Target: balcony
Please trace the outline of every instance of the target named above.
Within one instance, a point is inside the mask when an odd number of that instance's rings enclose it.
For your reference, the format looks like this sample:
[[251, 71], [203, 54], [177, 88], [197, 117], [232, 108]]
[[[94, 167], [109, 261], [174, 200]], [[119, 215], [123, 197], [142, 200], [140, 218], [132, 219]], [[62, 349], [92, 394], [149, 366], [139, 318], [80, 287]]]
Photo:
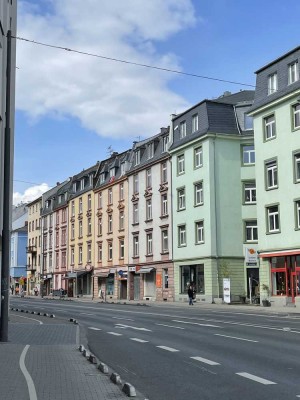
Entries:
[[26, 265], [26, 271], [29, 272], [35, 272], [37, 268], [36, 266], [32, 265]]
[[36, 253], [37, 251], [36, 246], [34, 245], [32, 246], [30, 246], [26, 247], [26, 253]]

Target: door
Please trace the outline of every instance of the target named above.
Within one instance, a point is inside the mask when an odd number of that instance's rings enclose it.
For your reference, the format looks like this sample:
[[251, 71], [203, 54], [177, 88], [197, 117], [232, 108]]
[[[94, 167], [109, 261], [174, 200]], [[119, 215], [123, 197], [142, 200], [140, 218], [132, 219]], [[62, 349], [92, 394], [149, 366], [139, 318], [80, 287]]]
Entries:
[[140, 275], [134, 275], [134, 300], [140, 300]]
[[296, 272], [292, 272], [291, 275], [291, 284], [292, 298], [292, 302], [295, 302], [295, 297], [299, 295], [300, 295], [300, 272], [298, 271]]

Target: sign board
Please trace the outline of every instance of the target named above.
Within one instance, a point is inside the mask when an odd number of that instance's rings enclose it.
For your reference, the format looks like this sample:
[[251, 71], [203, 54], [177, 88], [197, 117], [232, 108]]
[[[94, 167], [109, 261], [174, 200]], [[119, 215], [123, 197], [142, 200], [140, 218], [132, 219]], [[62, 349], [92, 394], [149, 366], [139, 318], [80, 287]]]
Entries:
[[136, 272], [136, 267], [134, 266], [132, 267], [128, 267], [128, 271], [131, 272]]
[[230, 302], [230, 278], [223, 278], [223, 298], [224, 302], [229, 304]]
[[157, 288], [161, 288], [162, 286], [162, 274], [157, 273], [156, 276], [156, 286]]
[[251, 247], [246, 247], [245, 250], [245, 261], [247, 266], [256, 266], [258, 261], [258, 256], [257, 251], [255, 248]]

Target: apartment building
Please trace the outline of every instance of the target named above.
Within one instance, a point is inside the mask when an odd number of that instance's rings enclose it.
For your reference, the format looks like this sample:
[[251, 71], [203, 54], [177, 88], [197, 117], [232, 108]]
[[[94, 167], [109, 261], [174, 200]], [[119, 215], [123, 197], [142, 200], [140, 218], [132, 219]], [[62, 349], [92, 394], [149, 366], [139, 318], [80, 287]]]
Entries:
[[134, 145], [131, 160], [131, 167], [128, 173], [129, 217], [129, 258], [128, 281], [129, 288], [128, 295], [130, 300], [157, 300], [174, 301], [174, 285], [172, 253], [171, 182], [171, 166], [168, 152], [169, 138], [169, 128], [162, 128], [160, 133]]
[[119, 154], [115, 152], [108, 159], [101, 162], [96, 175], [94, 191], [94, 202], [95, 212], [94, 216], [95, 236], [95, 250], [94, 289], [94, 296], [103, 299], [127, 299], [128, 264], [128, 183], [126, 174], [129, 169], [129, 163], [131, 150]]
[[[226, 92], [220, 98], [213, 100], [204, 100], [183, 113], [172, 117], [172, 143], [169, 150], [172, 157], [172, 184], [173, 200], [172, 204], [173, 224], [173, 248], [175, 300], [186, 301], [188, 287], [192, 286], [196, 294], [197, 301], [213, 302], [223, 296], [223, 278], [230, 278], [231, 300], [235, 300], [249, 291], [247, 284], [250, 274], [258, 275], [258, 269], [254, 259], [251, 264], [245, 256], [249, 246], [256, 254], [257, 235], [255, 181], [255, 155], [253, 131], [251, 121], [246, 114], [252, 103], [254, 95], [254, 91], [242, 91], [234, 94]], [[248, 266], [255, 269], [248, 272]]]
[[258, 231], [258, 246], [260, 265], [261, 299], [267, 298], [276, 304], [300, 303], [300, 174], [300, 84], [299, 75], [300, 47], [297, 47], [256, 71], [256, 88], [254, 102], [249, 115], [253, 116], [254, 122], [256, 157], [257, 211]]
[[26, 250], [27, 254], [26, 271], [27, 269], [27, 283], [28, 281], [27, 290], [27, 294], [33, 294], [34, 289], [36, 286], [40, 292], [41, 266], [41, 259], [42, 249], [41, 244], [42, 240], [41, 233], [41, 219], [42, 197], [40, 197], [35, 200], [27, 204], [28, 214], [28, 222], [27, 226], [28, 232], [28, 242]]

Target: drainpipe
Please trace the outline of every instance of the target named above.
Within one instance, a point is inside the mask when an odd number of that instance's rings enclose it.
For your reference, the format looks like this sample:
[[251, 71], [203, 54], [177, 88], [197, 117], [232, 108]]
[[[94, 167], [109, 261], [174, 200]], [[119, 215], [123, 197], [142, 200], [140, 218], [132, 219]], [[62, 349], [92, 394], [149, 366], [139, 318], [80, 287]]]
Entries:
[[213, 176], [214, 182], [214, 198], [215, 218], [215, 233], [216, 249], [216, 253], [217, 273], [217, 279], [218, 299], [220, 295], [219, 280], [219, 261], [218, 257], [219, 253], [218, 238], [218, 227], [217, 208], [217, 200], [216, 202], [217, 196], [216, 176], [216, 142], [215, 144], [216, 139], [216, 135], [215, 133], [213, 141], [214, 163], [213, 162], [214, 168], [214, 172]]

